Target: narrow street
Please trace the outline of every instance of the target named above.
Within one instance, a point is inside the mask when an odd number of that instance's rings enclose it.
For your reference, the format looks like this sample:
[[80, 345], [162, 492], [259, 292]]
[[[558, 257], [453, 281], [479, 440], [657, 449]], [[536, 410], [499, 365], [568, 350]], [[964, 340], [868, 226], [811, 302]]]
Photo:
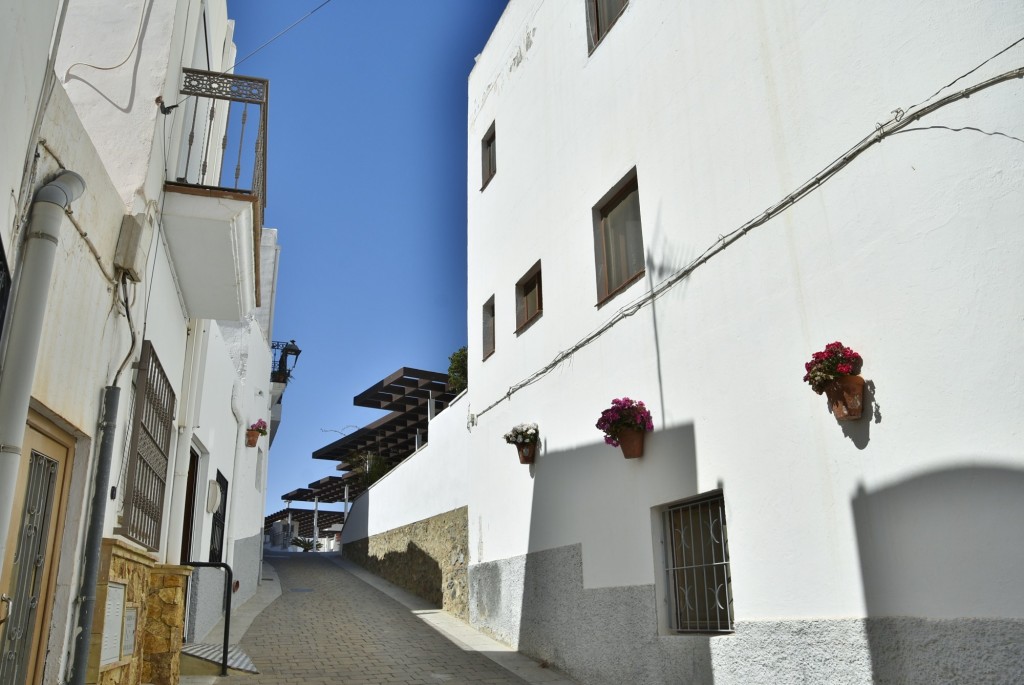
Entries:
[[[403, 597], [412, 609], [341, 567], [346, 563], [331, 554], [267, 554], [266, 561], [279, 576], [281, 595], [257, 615], [239, 643], [261, 672], [257, 675], [231, 672], [230, 683], [241, 685], [301, 683], [305, 685], [374, 685], [378, 684], [483, 683], [498, 685], [521, 685], [525, 683], [570, 684], [560, 675], [478, 634], [459, 620], [435, 610], [415, 608], [417, 598]], [[455, 639], [443, 635], [424, 618], [455, 630]], [[487, 653], [495, 655], [506, 667], [488, 658]], [[199, 679], [185, 678], [182, 683], [199, 683]]]

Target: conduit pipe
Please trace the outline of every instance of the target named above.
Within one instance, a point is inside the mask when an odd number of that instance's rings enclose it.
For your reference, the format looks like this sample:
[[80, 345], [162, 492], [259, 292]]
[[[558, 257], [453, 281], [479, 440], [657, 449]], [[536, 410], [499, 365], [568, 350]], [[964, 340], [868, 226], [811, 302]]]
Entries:
[[232, 387], [231, 408], [237, 423], [234, 458], [228, 496], [229, 500], [226, 509], [227, 513], [224, 533], [225, 543], [222, 561], [228, 561], [230, 556], [230, 563], [234, 563], [232, 546], [230, 555], [228, 553], [227, 543], [231, 536], [231, 528], [235, 522], [239, 502], [241, 498], [237, 496], [239, 485], [239, 474], [245, 455], [246, 421], [244, 414], [242, 400], [243, 385], [236, 380]]
[[104, 388], [104, 408], [101, 423], [102, 434], [99, 453], [96, 464], [84, 553], [84, 560], [80, 590], [80, 603], [74, 649], [71, 685], [81, 685], [85, 683], [95, 609], [109, 481], [118, 414], [120, 389], [116, 384]]
[[37, 191], [31, 209], [31, 217], [25, 238], [17, 288], [9, 321], [9, 334], [0, 387], [0, 559], [6, 558], [13, 512], [13, 505], [31, 394], [50, 283], [60, 231], [66, 209], [83, 194], [86, 186], [82, 177], [75, 172], [65, 171]]

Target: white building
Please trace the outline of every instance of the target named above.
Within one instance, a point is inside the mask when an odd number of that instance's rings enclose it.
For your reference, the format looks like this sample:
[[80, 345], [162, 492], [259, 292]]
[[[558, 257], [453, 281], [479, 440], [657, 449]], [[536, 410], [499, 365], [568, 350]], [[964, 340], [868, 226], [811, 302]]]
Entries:
[[[225, 584], [220, 569], [195, 573], [186, 591], [189, 561], [228, 563], [234, 570], [234, 604], [251, 597], [259, 581], [269, 438], [246, 447], [246, 429], [260, 419], [267, 421], [284, 385], [271, 386], [271, 326], [279, 250], [274, 229], [264, 229], [267, 82], [231, 75], [235, 52], [225, 0], [142, 2], [44, 0], [9, 4], [0, 10], [0, 118], [4, 131], [0, 144], [3, 268], [0, 302], [6, 309], [0, 346], [0, 592], [9, 598], [0, 609], [0, 683], [176, 682], [182, 630], [201, 638], [220, 617]], [[231, 86], [233, 102], [209, 97]], [[241, 174], [230, 169], [241, 157]]]
[[[452, 407], [464, 420], [431, 427], [431, 443], [357, 501], [345, 530], [345, 546], [364, 535], [373, 540], [466, 505], [468, 558], [469, 618], [473, 625], [587, 683], [858, 683], [1009, 682], [1023, 679], [1024, 602], [1018, 589], [1024, 551], [1024, 455], [1020, 431], [1024, 306], [1023, 45], [1024, 11], [1019, 3], [684, 3], [667, 0], [511, 0], [469, 78], [468, 259], [469, 393]], [[867, 409], [860, 421], [838, 422], [802, 378], [805, 360], [835, 339], [863, 354]], [[624, 460], [593, 425], [614, 397], [644, 399], [656, 421], [642, 459]], [[501, 435], [523, 421], [538, 421], [543, 443], [536, 465], [522, 466]], [[700, 559], [698, 529], [716, 542]]]

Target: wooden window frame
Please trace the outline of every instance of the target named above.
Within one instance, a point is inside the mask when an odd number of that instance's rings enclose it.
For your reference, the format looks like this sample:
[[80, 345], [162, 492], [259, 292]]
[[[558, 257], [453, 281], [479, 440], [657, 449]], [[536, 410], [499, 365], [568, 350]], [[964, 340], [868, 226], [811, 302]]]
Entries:
[[494, 354], [496, 347], [496, 336], [494, 295], [492, 295], [482, 307], [482, 350], [483, 348], [482, 360], [484, 361]]
[[617, 13], [611, 17], [603, 17], [600, 10], [600, 0], [585, 0], [586, 6], [589, 54], [593, 53], [625, 11], [629, 4], [629, 0], [623, 0], [622, 4]]
[[[637, 194], [638, 208], [640, 203], [638, 179], [635, 167], [615, 185], [593, 208], [595, 264], [595, 274], [597, 293], [597, 308], [602, 306], [646, 275], [646, 263], [637, 271], [627, 275], [622, 281], [614, 284], [609, 283], [609, 258], [606, 242], [607, 231], [606, 226], [608, 215], [633, 193]], [[640, 242], [640, 249], [643, 250], [642, 220], [636, 237]]]
[[481, 192], [485, 189], [496, 174], [496, 137], [495, 126], [496, 122], [493, 121], [487, 132], [481, 140], [481, 165], [482, 181]]
[[[543, 315], [543, 289], [541, 271], [541, 263], [539, 259], [524, 275], [516, 284], [516, 328], [515, 332], [518, 336]], [[536, 309], [531, 314], [529, 310], [530, 294], [536, 289]]]

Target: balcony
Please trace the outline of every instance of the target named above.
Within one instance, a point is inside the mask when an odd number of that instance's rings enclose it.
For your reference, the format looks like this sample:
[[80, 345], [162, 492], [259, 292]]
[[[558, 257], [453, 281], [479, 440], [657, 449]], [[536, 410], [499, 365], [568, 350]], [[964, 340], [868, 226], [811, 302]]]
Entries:
[[260, 304], [260, 241], [266, 197], [266, 164], [269, 81], [258, 78], [184, 68], [181, 92], [184, 98], [174, 125], [181, 127], [175, 181], [166, 181], [163, 214], [168, 244], [188, 313], [192, 317], [239, 320]]

